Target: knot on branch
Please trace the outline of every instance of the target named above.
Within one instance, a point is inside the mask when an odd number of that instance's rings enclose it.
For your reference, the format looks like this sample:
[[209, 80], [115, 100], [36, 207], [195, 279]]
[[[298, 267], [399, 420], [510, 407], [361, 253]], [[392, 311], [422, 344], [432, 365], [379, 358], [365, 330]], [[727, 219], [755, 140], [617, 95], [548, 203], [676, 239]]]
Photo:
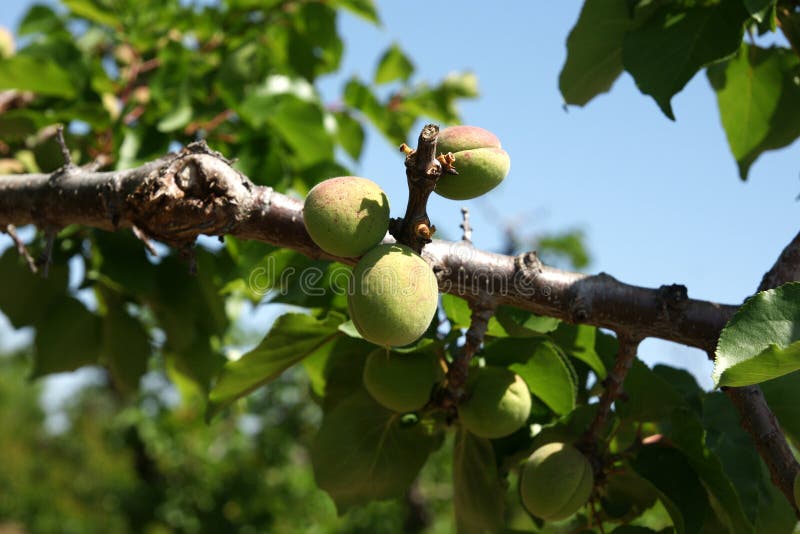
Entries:
[[192, 143], [173, 159], [152, 173], [142, 183], [126, 200], [126, 207], [131, 211], [130, 218], [144, 233], [163, 242], [181, 247], [187, 243], [191, 243], [199, 234], [222, 235], [230, 232], [245, 216], [253, 185], [244, 177], [230, 166], [230, 162], [201, 143]]

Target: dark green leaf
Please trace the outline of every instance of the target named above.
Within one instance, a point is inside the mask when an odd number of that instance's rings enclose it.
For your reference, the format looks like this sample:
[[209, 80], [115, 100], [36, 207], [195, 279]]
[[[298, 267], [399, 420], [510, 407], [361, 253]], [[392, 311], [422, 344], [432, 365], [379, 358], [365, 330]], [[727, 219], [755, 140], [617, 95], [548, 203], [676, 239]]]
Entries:
[[63, 30], [64, 24], [62, 20], [50, 7], [39, 4], [35, 4], [29, 9], [20, 23], [17, 33], [20, 37], [34, 33], [48, 33], [53, 34]]
[[367, 356], [374, 350], [375, 346], [363, 340], [343, 336], [336, 338], [333, 342], [302, 360], [302, 364], [309, 376], [312, 390], [316, 397], [322, 400], [322, 405], [325, 410], [329, 410], [339, 402], [348, 397], [362, 387], [363, 381], [362, 377], [364, 364]]
[[347, 112], [338, 112], [335, 114], [337, 123], [337, 138], [339, 143], [354, 160], [358, 160], [361, 155], [363, 147], [365, 135], [363, 126]]
[[618, 400], [615, 405], [617, 411], [621, 417], [638, 421], [658, 421], [670, 418], [674, 409], [684, 405], [685, 401], [667, 381], [657, 375], [642, 362], [636, 358], [626, 378], [623, 387], [626, 394], [625, 400]]
[[52, 265], [47, 280], [31, 272], [14, 247], [8, 247], [0, 258], [0, 278], [4, 287], [0, 293], [0, 310], [4, 313], [15, 328], [38, 324], [48, 314], [51, 303], [61, 300], [66, 294], [68, 275], [68, 269], [63, 265]]
[[732, 532], [750, 533], [754, 532], [753, 526], [745, 515], [742, 503], [732, 483], [724, 471], [720, 459], [706, 446], [704, 429], [696, 414], [686, 409], [678, 409], [672, 414], [670, 437], [674, 445], [684, 453], [693, 469], [701, 479], [706, 489], [715, 499], [718, 504], [715, 510], [724, 524], [729, 525]]
[[517, 339], [509, 338], [496, 340], [488, 343], [484, 351], [487, 361], [492, 365], [507, 366], [523, 378], [532, 392], [557, 414], [562, 415], [569, 413], [575, 408], [575, 398], [577, 389], [574, 371], [556, 346], [548, 341], [537, 339]]
[[625, 34], [631, 26], [632, 21], [627, 0], [585, 0], [580, 15], [567, 40], [567, 57], [559, 77], [559, 88], [566, 103], [583, 106], [596, 96], [609, 90], [623, 69], [622, 60], [622, 47]]
[[459, 429], [455, 437], [453, 457], [453, 504], [458, 532], [500, 532], [504, 524], [505, 496], [504, 483], [498, 472], [494, 451], [491, 442], [487, 439], [477, 437], [463, 429]]
[[724, 63], [710, 67], [707, 72], [710, 81], [716, 92], [721, 119], [731, 151], [738, 164], [740, 177], [745, 180], [751, 166], [763, 152], [783, 147], [793, 142], [800, 134], [800, 88], [796, 82], [800, 59], [788, 49], [774, 47], [766, 49], [743, 43], [738, 56]]
[[352, 506], [376, 500], [402, 496], [414, 480], [438, 441], [423, 424], [406, 425], [400, 415], [394, 413], [376, 403], [365, 390], [360, 389], [325, 414], [321, 427], [311, 446], [311, 458], [317, 485], [329, 493], [341, 513]]
[[595, 349], [597, 330], [595, 327], [587, 325], [572, 325], [565, 323], [561, 323], [557, 329], [550, 334], [551, 338], [569, 355], [587, 364], [601, 380], [605, 379], [607, 374], [605, 365]]
[[393, 44], [385, 52], [379, 61], [374, 78], [374, 83], [381, 84], [392, 82], [398, 80], [405, 82], [410, 78], [414, 71], [414, 67], [412, 63], [399, 47], [397, 44]]
[[743, 0], [745, 6], [750, 14], [759, 22], [762, 22], [763, 13], [775, 5], [777, 0]]
[[79, 301], [71, 297], [63, 297], [48, 304], [46, 314], [38, 323], [36, 329], [34, 362], [32, 376], [37, 377], [52, 373], [71, 371], [83, 366], [97, 363], [100, 354], [101, 328], [100, 318], [92, 313]]
[[111, 373], [115, 384], [120, 390], [132, 393], [138, 391], [139, 381], [147, 370], [148, 361], [151, 351], [149, 337], [141, 322], [128, 314], [118, 303], [110, 306], [103, 320], [102, 341], [102, 356]]
[[31, 91], [38, 94], [71, 98], [75, 96], [75, 90], [67, 72], [52, 60], [24, 55], [17, 55], [8, 59], [0, 60], [0, 89], [15, 89], [23, 91]]
[[671, 104], [672, 97], [681, 90], [700, 68], [734, 54], [741, 43], [744, 29], [743, 24], [749, 15], [740, 2], [732, 0], [696, 3], [669, 2], [652, 15], [646, 23], [628, 33], [624, 39], [622, 57], [624, 67], [634, 78], [640, 90], [654, 98], [666, 116], [674, 120]]
[[706, 517], [710, 512], [709, 501], [703, 486], [684, 455], [676, 449], [655, 445], [644, 447], [633, 461], [633, 466], [638, 474], [652, 483], [662, 495], [662, 499], [673, 520], [678, 534], [686, 533], [691, 534], [700, 532]]
[[208, 419], [212, 417], [235, 400], [272, 381], [287, 369], [301, 360], [332, 343], [339, 334], [337, 327], [345, 320], [343, 316], [333, 313], [322, 319], [317, 319], [309, 315], [294, 313], [288, 313], [278, 318], [268, 333], [258, 346], [237, 360], [226, 363], [217, 382], [209, 394]]
[[[713, 392], [706, 395], [703, 424], [706, 430], [705, 441], [707, 446], [720, 459], [726, 475], [735, 487], [741, 501], [743, 510], [759, 534], [788, 534], [793, 531], [797, 520], [792, 509], [781, 492], [771, 482], [769, 473], [752, 444], [752, 439], [741, 426], [739, 415], [728, 398], [723, 393]], [[792, 395], [797, 396], [798, 387], [795, 383], [791, 385]], [[790, 378], [791, 375], [765, 384], [770, 384]], [[768, 398], [771, 408], [772, 399]]]
[[508, 306], [501, 306], [496, 311], [494, 316], [509, 336], [516, 337], [536, 337], [542, 334], [554, 331], [559, 325], [561, 321], [555, 318], [535, 315], [529, 312]]
[[799, 371], [759, 384], [770, 407], [778, 418], [783, 429], [795, 445], [800, 444], [800, 371]]
[[377, 24], [381, 23], [373, 0], [334, 0], [333, 4], [348, 10], [370, 22]]
[[74, 14], [89, 20], [112, 27], [117, 26], [119, 22], [111, 10], [98, 4], [92, 0], [63, 0], [63, 2], [70, 10]]
[[800, 368], [800, 283], [795, 282], [784, 285], [776, 289], [761, 292], [747, 300], [723, 329], [717, 346], [713, 378], [718, 386], [742, 386], [754, 384], [787, 374]]

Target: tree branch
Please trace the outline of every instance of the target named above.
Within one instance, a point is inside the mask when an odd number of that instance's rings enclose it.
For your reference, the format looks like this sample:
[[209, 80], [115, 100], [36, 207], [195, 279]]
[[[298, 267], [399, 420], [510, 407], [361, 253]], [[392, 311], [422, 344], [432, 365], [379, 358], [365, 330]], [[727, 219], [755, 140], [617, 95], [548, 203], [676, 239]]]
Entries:
[[[596, 443], [607, 423], [612, 404], [621, 394], [625, 379], [636, 358], [639, 344], [642, 339], [630, 336], [621, 331], [618, 335], [618, 352], [616, 356], [615, 364], [605, 381], [605, 387], [599, 401], [596, 414], [589, 427], [582, 437], [580, 445], [585, 451], [597, 453]], [[596, 454], [590, 454], [589, 456], [596, 460]]]
[[[57, 229], [75, 223], [110, 231], [135, 226], [147, 236], [181, 249], [201, 234], [258, 240], [294, 250], [312, 258], [325, 258], [351, 265], [358, 259], [330, 257], [315, 245], [303, 225], [302, 202], [253, 183], [229, 165], [227, 159], [197, 144], [134, 169], [112, 172], [91, 172], [77, 167], [53, 184], [47, 174], [8, 175], [0, 179], [0, 226], [33, 224]], [[625, 284], [604, 273], [588, 275], [543, 266], [534, 252], [511, 256], [482, 251], [466, 243], [435, 240], [424, 247], [423, 256], [435, 272], [441, 291], [458, 295], [472, 303], [480, 302], [494, 307], [508, 305], [571, 322], [588, 324], [617, 331], [625, 330], [640, 337], [656, 337], [713, 352], [720, 331], [738, 307], [690, 299], [682, 285], [650, 289]]]
[[[744, 387], [723, 389], [741, 415], [743, 428], [750, 434], [760, 455], [769, 469], [773, 483], [781, 490], [800, 518], [800, 512], [794, 498], [794, 480], [800, 471], [800, 467], [791, 450], [784, 434], [774, 414], [768, 405], [760, 387], [756, 385]], [[772, 289], [788, 282], [800, 280], [800, 232], [785, 248], [771, 269], [764, 276], [758, 288], [758, 292]]]

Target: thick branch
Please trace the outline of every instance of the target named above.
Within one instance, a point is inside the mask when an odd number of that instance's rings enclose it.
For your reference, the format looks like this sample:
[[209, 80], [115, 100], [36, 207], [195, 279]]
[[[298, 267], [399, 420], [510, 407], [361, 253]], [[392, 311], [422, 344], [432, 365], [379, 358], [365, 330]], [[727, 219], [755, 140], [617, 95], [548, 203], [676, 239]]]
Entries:
[[[255, 184], [229, 166], [228, 161], [204, 149], [193, 147], [177, 155], [171, 155], [138, 168], [124, 171], [98, 173], [75, 169], [52, 184], [47, 174], [10, 175], [0, 178], [0, 226], [32, 224], [55, 228], [77, 224], [108, 230], [135, 226], [148, 236], [181, 248], [201, 234], [258, 240], [297, 251], [309, 257], [333, 259], [352, 266], [355, 258], [335, 258], [323, 252], [312, 242], [303, 225], [302, 202]], [[534, 253], [513, 256], [484, 252], [466, 243], [435, 240], [423, 249], [423, 256], [435, 271], [441, 291], [493, 306], [508, 305], [575, 323], [583, 323], [618, 331], [624, 330], [641, 337], [656, 337], [713, 352], [720, 331], [737, 307], [689, 299], [683, 286], [665, 286], [654, 290], [621, 283], [607, 274], [585, 275], [543, 266]]]
[[[751, 435], [758, 451], [770, 471], [773, 483], [781, 490], [800, 518], [800, 513], [795, 502], [793, 490], [794, 480], [800, 471], [800, 467], [787, 442], [784, 434], [774, 414], [768, 405], [760, 387], [756, 385], [738, 388], [725, 388], [726, 393], [741, 415], [743, 428]], [[773, 266], [764, 276], [757, 291], [769, 290], [788, 282], [800, 280], [800, 233], [795, 237], [785, 248]]]

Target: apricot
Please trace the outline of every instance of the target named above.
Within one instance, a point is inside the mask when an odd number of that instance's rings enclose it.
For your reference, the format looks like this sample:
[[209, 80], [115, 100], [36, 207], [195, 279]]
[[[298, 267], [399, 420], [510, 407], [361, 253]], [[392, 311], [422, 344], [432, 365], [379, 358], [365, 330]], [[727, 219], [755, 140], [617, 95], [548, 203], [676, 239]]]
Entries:
[[524, 506], [532, 514], [544, 520], [553, 521], [564, 519], [574, 514], [589, 500], [594, 484], [593, 470], [588, 460], [583, 454], [570, 444], [554, 442], [538, 448], [528, 459], [523, 466], [520, 478], [520, 495]]
[[351, 176], [345, 176], [328, 179], [318, 184], [311, 189], [305, 200], [303, 211], [304, 224], [313, 241], [327, 253], [342, 257], [356, 257], [362, 255], [382, 240], [387, 232], [389, 220], [389, 203], [384, 191], [373, 181], [363, 178]]
[[348, 296], [348, 306], [353, 323], [360, 334], [369, 341], [382, 346], [402, 346], [413, 342], [423, 335], [429, 326], [438, 306], [438, 288], [436, 278], [430, 266], [417, 254], [406, 246], [395, 244], [383, 244], [374, 247], [362, 257], [353, 269], [353, 287]]
[[420, 409], [428, 403], [434, 385], [443, 378], [443, 371], [435, 354], [426, 353], [399, 354], [390, 352], [382, 347], [372, 352], [367, 358], [363, 373], [363, 381], [367, 390], [376, 401], [388, 409], [401, 413], [411, 412]]
[[438, 136], [438, 152], [445, 154], [451, 151], [455, 157], [454, 166], [459, 175], [444, 174], [438, 181], [435, 191], [442, 196], [454, 200], [463, 200], [477, 197], [489, 191], [498, 185], [508, 173], [510, 168], [510, 157], [501, 147], [499, 139], [492, 133], [479, 127], [462, 125], [443, 129]]
[[465, 400], [461, 402], [458, 408], [459, 417], [463, 426], [476, 436], [493, 439], [506, 436], [516, 431], [524, 425], [529, 415], [531, 407], [531, 398], [528, 386], [520, 376], [505, 368], [488, 367], [473, 369], [467, 380]]

